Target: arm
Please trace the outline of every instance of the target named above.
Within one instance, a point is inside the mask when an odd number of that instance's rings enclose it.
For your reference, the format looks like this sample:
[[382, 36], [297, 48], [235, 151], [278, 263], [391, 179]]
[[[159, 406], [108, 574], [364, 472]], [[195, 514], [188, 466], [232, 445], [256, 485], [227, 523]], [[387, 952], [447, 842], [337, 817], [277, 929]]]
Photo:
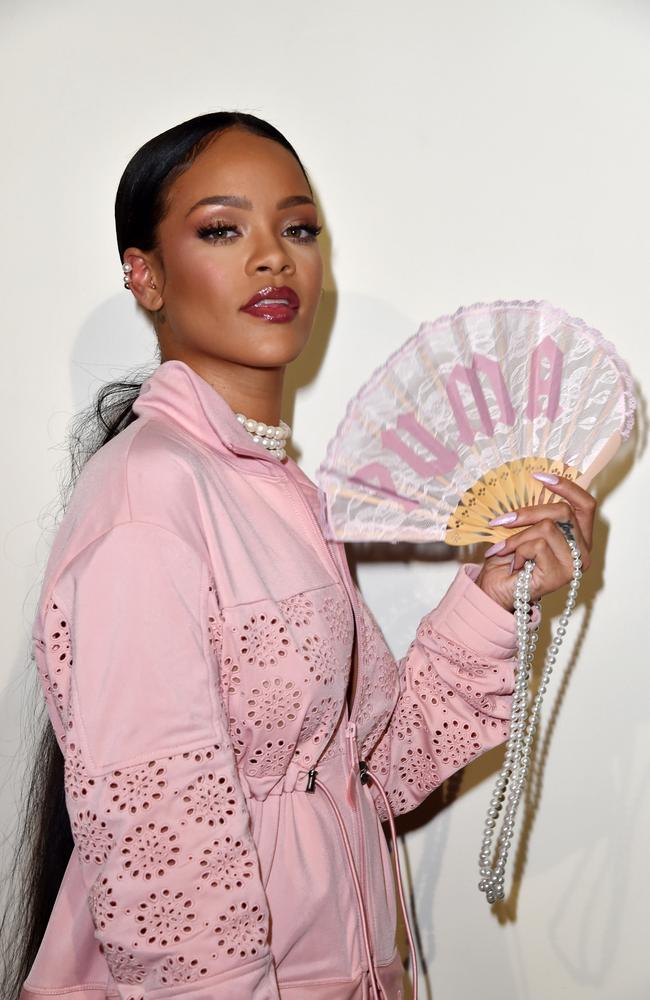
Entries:
[[122, 996], [142, 1000], [191, 996], [193, 1000], [278, 1000], [278, 990], [268, 938], [269, 915], [246, 805], [239, 782], [220, 693], [213, 624], [219, 612], [208, 566], [193, 549], [171, 532], [151, 524], [132, 522], [117, 526], [77, 556], [55, 588], [68, 609], [73, 656], [64, 741], [67, 807], [98, 941]]
[[[407, 812], [416, 806], [445, 779], [470, 761], [507, 738], [514, 677], [516, 642], [514, 616], [486, 595], [474, 582], [481, 567], [468, 564], [461, 567], [438, 607], [423, 617], [407, 653], [398, 663], [399, 696], [387, 729], [368, 756], [368, 763], [386, 789], [394, 815]], [[386, 819], [384, 806], [379, 794], [374, 795], [382, 818]]]

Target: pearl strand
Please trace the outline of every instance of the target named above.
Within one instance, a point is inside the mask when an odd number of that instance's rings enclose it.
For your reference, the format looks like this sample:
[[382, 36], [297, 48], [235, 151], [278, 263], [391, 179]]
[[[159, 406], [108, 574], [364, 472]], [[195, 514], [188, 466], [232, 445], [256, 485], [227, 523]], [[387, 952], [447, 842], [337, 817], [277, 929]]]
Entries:
[[[573, 571], [566, 602], [557, 630], [546, 655], [539, 688], [530, 711], [527, 716], [528, 684], [538, 638], [539, 620], [531, 630], [529, 623], [531, 607], [540, 608], [539, 602], [530, 603], [530, 583], [535, 564], [532, 560], [527, 561], [517, 577], [515, 588], [515, 617], [518, 646], [518, 656], [511, 712], [511, 726], [503, 765], [498, 774], [487, 812], [479, 858], [479, 890], [484, 893], [489, 904], [504, 899], [505, 871], [514, 832], [514, 819], [527, 778], [534, 735], [538, 723], [541, 706], [571, 614], [574, 608], [582, 574], [580, 552], [568, 526], [561, 525], [561, 529], [572, 553]], [[502, 824], [497, 843], [496, 861], [492, 864], [494, 831], [502, 807], [503, 813]]]
[[236, 417], [239, 422], [250, 435], [254, 443], [260, 444], [281, 461], [286, 457], [286, 444], [291, 434], [291, 429], [288, 424], [281, 420], [279, 425], [275, 426], [246, 417], [243, 413], [236, 413]]

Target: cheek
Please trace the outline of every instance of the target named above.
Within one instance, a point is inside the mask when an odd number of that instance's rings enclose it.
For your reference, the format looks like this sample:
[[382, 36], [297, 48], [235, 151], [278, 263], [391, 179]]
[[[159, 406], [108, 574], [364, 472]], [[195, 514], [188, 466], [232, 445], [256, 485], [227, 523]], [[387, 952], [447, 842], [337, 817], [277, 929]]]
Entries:
[[232, 297], [237, 269], [235, 259], [236, 255], [235, 248], [227, 248], [223, 253], [196, 241], [191, 241], [177, 247], [174, 254], [174, 266], [168, 270], [169, 290], [178, 294], [191, 296], [190, 304], [208, 300], [213, 308], [219, 305], [219, 300], [223, 300], [225, 306]]
[[323, 277], [323, 261], [319, 252], [306, 265], [305, 270], [306, 281], [312, 294], [318, 298], [321, 290]]

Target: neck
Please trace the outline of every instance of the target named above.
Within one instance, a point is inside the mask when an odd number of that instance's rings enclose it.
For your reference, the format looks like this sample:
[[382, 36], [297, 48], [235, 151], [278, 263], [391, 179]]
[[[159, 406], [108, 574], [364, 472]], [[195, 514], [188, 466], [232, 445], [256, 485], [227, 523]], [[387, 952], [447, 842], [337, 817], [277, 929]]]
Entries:
[[165, 356], [164, 361], [175, 359], [183, 361], [195, 371], [222, 396], [235, 413], [243, 413], [245, 416], [267, 424], [278, 425], [281, 419], [282, 397], [285, 367], [260, 368], [250, 367], [220, 359], [189, 356], [177, 353], [171, 357]]

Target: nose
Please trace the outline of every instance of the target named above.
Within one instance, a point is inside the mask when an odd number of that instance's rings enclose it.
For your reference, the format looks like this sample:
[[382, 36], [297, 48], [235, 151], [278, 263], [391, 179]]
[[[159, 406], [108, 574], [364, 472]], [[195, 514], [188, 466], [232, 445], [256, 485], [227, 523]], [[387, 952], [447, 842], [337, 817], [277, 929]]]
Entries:
[[280, 274], [284, 273], [292, 275], [295, 271], [295, 264], [288, 243], [283, 237], [268, 232], [259, 235], [248, 261], [247, 270], [250, 275], [257, 273]]

